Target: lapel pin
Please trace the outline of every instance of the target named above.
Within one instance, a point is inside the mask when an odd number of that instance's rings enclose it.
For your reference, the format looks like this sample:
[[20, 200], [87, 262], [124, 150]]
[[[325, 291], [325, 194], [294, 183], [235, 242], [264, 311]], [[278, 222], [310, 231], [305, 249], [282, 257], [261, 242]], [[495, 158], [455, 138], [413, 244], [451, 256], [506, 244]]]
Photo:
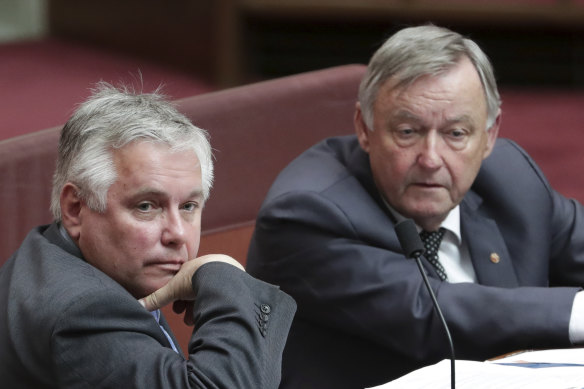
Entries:
[[490, 259], [492, 263], [496, 264], [500, 262], [500, 258], [498, 254], [496, 253], [491, 253], [490, 255]]

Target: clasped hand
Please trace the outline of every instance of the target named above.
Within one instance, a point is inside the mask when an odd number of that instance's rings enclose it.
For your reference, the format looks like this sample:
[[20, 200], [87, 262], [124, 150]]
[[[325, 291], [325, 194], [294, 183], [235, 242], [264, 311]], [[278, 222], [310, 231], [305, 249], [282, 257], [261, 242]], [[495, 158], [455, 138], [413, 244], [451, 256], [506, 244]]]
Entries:
[[184, 320], [186, 324], [192, 325], [192, 309], [195, 296], [192, 286], [192, 278], [196, 271], [203, 265], [210, 262], [224, 262], [239, 268], [243, 271], [245, 271], [242, 265], [234, 259], [226, 255], [218, 254], [210, 254], [192, 259], [184, 263], [175, 276], [164, 286], [138, 301], [149, 311], [153, 311], [173, 302], [173, 311], [178, 314], [185, 312]]

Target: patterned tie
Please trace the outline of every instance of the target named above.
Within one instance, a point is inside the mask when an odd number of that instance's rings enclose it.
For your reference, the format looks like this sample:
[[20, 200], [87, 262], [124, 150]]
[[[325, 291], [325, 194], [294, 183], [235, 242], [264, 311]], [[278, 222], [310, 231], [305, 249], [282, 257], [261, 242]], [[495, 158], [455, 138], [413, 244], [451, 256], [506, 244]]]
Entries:
[[445, 232], [445, 229], [441, 227], [438, 231], [431, 231], [433, 232], [424, 231], [420, 232], [420, 236], [424, 244], [426, 250], [425, 255], [426, 259], [433, 265], [437, 272], [437, 273], [441, 280], [447, 280], [447, 276], [443, 267], [440, 263], [438, 257], [438, 251], [440, 244]]

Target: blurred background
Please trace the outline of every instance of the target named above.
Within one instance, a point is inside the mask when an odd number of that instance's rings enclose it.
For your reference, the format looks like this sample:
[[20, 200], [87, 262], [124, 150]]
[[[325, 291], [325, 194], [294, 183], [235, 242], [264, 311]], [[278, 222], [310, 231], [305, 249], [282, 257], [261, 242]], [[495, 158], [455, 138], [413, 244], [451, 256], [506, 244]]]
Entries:
[[85, 98], [96, 81], [131, 82], [148, 91], [163, 83], [165, 93], [174, 99], [262, 80], [348, 63], [367, 63], [370, 56], [389, 35], [405, 26], [430, 22], [451, 28], [474, 39], [492, 59], [501, 88], [580, 91], [584, 90], [584, 0], [214, 0], [0, 0], [0, 140], [13, 136], [62, 124], [77, 104]]

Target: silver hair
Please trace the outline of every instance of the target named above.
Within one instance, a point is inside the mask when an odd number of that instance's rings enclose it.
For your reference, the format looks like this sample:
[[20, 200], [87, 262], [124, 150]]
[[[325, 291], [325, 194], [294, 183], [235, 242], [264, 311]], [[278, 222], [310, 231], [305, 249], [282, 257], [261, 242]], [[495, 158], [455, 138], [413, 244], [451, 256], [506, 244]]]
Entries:
[[390, 78], [394, 77], [397, 81], [395, 87], [407, 86], [423, 75], [438, 75], [452, 68], [465, 56], [471, 61], [477, 71], [484, 90], [487, 104], [487, 130], [494, 124], [501, 105], [501, 101], [496, 82], [492, 65], [486, 55], [475, 42], [448, 29], [431, 25], [404, 28], [393, 35], [375, 52], [370, 61], [359, 88], [359, 100], [365, 123], [369, 129], [373, 129], [373, 109], [380, 87]]
[[158, 90], [152, 93], [137, 93], [126, 86], [116, 87], [101, 81], [94, 88], [90, 97], [80, 105], [62, 129], [58, 149], [58, 158], [53, 180], [52, 195], [50, 208], [55, 220], [61, 220], [60, 197], [61, 190], [68, 181], [79, 187], [79, 195], [91, 209], [100, 212], [105, 212], [107, 205], [107, 191], [117, 178], [112, 152], [134, 141], [146, 141], [166, 144], [174, 151], [192, 150], [196, 153], [201, 167], [203, 198], [207, 200], [213, 181], [213, 159], [207, 131], [195, 126], [168, 101]]

